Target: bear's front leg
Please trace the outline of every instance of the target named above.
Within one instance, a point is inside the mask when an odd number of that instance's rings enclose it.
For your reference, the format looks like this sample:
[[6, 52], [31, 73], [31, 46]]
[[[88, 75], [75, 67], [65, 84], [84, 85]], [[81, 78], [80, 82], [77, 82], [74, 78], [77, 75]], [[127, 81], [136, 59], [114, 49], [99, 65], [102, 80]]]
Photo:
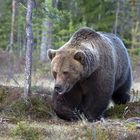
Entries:
[[74, 113], [74, 108], [73, 108], [70, 106], [69, 105], [67, 101], [66, 100], [66, 99], [64, 95], [59, 95], [58, 93], [54, 93], [53, 98], [53, 107], [56, 114], [59, 118], [70, 121], [73, 120], [77, 120], [78, 119], [76, 115]]
[[[94, 97], [90, 96], [86, 96], [84, 97], [82, 109], [84, 114], [88, 120], [90, 122], [98, 120], [100, 120], [107, 108], [109, 104], [110, 98], [111, 97], [104, 97], [104, 96], [102, 97], [98, 95], [97, 95], [99, 93], [100, 94], [100, 93], [99, 91], [96, 95], [96, 96]], [[94, 92], [91, 93], [93, 94], [96, 92]], [[104, 94], [103, 91], [102, 93]]]
[[80, 89], [78, 84], [77, 84], [67, 93], [65, 93], [61, 95], [55, 92], [53, 95], [53, 103], [54, 111], [56, 112], [57, 116], [63, 119], [71, 121], [72, 120], [76, 120], [80, 119], [79, 113], [81, 112], [77, 111], [81, 109], [80, 108], [82, 97], [81, 89]]
[[98, 78], [99, 75], [94, 75], [96, 76], [91, 77], [93, 76], [90, 77], [85, 81], [81, 83], [81, 87], [83, 87], [84, 97], [83, 95], [82, 105], [82, 109], [84, 114], [88, 120], [89, 121], [91, 122], [95, 120], [95, 121], [100, 119], [107, 108], [111, 99], [111, 96], [113, 92], [114, 86], [113, 81], [115, 80], [104, 77], [104, 79], [100, 79], [100, 77]]

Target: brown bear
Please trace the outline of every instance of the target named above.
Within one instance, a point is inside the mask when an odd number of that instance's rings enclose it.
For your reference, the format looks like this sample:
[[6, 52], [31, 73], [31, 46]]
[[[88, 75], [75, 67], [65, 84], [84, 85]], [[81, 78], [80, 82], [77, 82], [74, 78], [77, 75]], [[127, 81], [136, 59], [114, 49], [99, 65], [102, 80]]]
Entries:
[[122, 41], [115, 35], [110, 33], [96, 32], [89, 28], [85, 27], [80, 29], [73, 34], [69, 41], [57, 50], [48, 49], [48, 55], [51, 60], [51, 65], [52, 73], [54, 77], [55, 81], [54, 90], [53, 101], [54, 109], [57, 115], [61, 118], [68, 120], [74, 120], [79, 118], [79, 113], [83, 113], [88, 120], [92, 121], [100, 118], [108, 107], [110, 100], [112, 100], [116, 104], [123, 104], [127, 103], [130, 99], [130, 92], [132, 76], [131, 73], [131, 66], [128, 54], [126, 49]]

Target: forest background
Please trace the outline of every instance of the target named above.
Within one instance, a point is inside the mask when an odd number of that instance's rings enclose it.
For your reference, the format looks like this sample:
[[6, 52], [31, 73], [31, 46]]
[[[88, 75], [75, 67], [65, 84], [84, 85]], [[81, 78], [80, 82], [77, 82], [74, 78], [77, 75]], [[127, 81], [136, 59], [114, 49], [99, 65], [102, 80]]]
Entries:
[[[42, 60], [46, 60], [43, 55], [46, 55], [46, 50], [49, 48], [58, 48], [62, 46], [71, 36], [75, 31], [81, 27], [86, 26], [90, 27], [95, 30], [99, 31], [115, 33], [117, 35], [123, 40], [125, 44], [128, 49], [133, 49], [139, 50], [140, 40], [140, 0], [93, 0], [95, 1], [89, 0], [70, 0], [72, 1], [64, 0], [35, 0], [34, 4], [33, 17], [33, 23], [34, 45], [34, 51], [38, 52], [38, 59]], [[15, 53], [19, 53], [20, 55], [24, 54], [26, 47], [26, 37], [25, 30], [26, 24], [25, 20], [26, 16], [26, 0], [13, 0], [13, 6], [11, 0], [0, 1], [0, 48], [4, 50], [12, 51]]]

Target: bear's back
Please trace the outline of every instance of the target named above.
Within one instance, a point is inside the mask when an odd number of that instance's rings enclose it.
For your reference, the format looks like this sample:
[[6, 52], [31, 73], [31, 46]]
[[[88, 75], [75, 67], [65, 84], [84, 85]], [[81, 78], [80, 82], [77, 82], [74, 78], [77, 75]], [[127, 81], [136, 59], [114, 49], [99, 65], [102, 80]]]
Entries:
[[[118, 38], [115, 34], [107, 33], [100, 33], [111, 41], [114, 52], [115, 58], [115, 62], [116, 66], [115, 68], [116, 74], [115, 79], [116, 77], [116, 81], [119, 81], [117, 85], [118, 85], [118, 87], [123, 83], [126, 78], [126, 74], [127, 76], [129, 72], [130, 74], [131, 69], [131, 65], [129, 56], [127, 50], [124, 45], [122, 41], [121, 41], [119, 37]], [[132, 75], [131, 76], [132, 78]]]

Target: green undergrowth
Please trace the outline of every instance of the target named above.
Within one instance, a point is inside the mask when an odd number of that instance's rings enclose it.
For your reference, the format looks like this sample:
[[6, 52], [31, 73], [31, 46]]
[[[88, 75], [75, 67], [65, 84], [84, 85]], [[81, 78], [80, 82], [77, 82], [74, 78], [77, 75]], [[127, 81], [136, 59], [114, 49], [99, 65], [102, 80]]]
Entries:
[[138, 102], [132, 102], [125, 104], [120, 105], [116, 105], [107, 110], [106, 114], [108, 118], [117, 119], [117, 118], [121, 119], [125, 119], [133, 117], [140, 117], [140, 101], [136, 101]]
[[10, 116], [14, 116], [15, 118], [19, 120], [26, 119], [42, 120], [47, 119], [51, 119], [49, 118], [53, 117], [53, 111], [51, 105], [46, 102], [46, 100], [40, 97], [36, 97], [34, 96], [27, 100], [21, 99], [18, 100], [13, 102], [9, 105], [4, 108], [2, 112], [3, 112], [3, 114]]
[[52, 109], [51, 97], [50, 94], [40, 94], [42, 93], [32, 94], [32, 96], [28, 99], [26, 100], [22, 98], [21, 94], [23, 93], [20, 91], [22, 93], [17, 92], [16, 93], [14, 88], [13, 92], [6, 87], [1, 87], [0, 90], [0, 115], [5, 116], [7, 116], [12, 119], [10, 120], [16, 121], [24, 119], [28, 119], [42, 120], [49, 119], [54, 116], [54, 113]]
[[132, 89], [131, 93], [132, 99], [131, 97], [131, 102], [127, 103], [128, 104], [115, 105], [110, 108], [106, 111], [106, 115], [108, 118], [117, 119], [125, 119], [133, 117], [140, 117], [140, 101], [139, 96], [140, 92], [133, 89]]

